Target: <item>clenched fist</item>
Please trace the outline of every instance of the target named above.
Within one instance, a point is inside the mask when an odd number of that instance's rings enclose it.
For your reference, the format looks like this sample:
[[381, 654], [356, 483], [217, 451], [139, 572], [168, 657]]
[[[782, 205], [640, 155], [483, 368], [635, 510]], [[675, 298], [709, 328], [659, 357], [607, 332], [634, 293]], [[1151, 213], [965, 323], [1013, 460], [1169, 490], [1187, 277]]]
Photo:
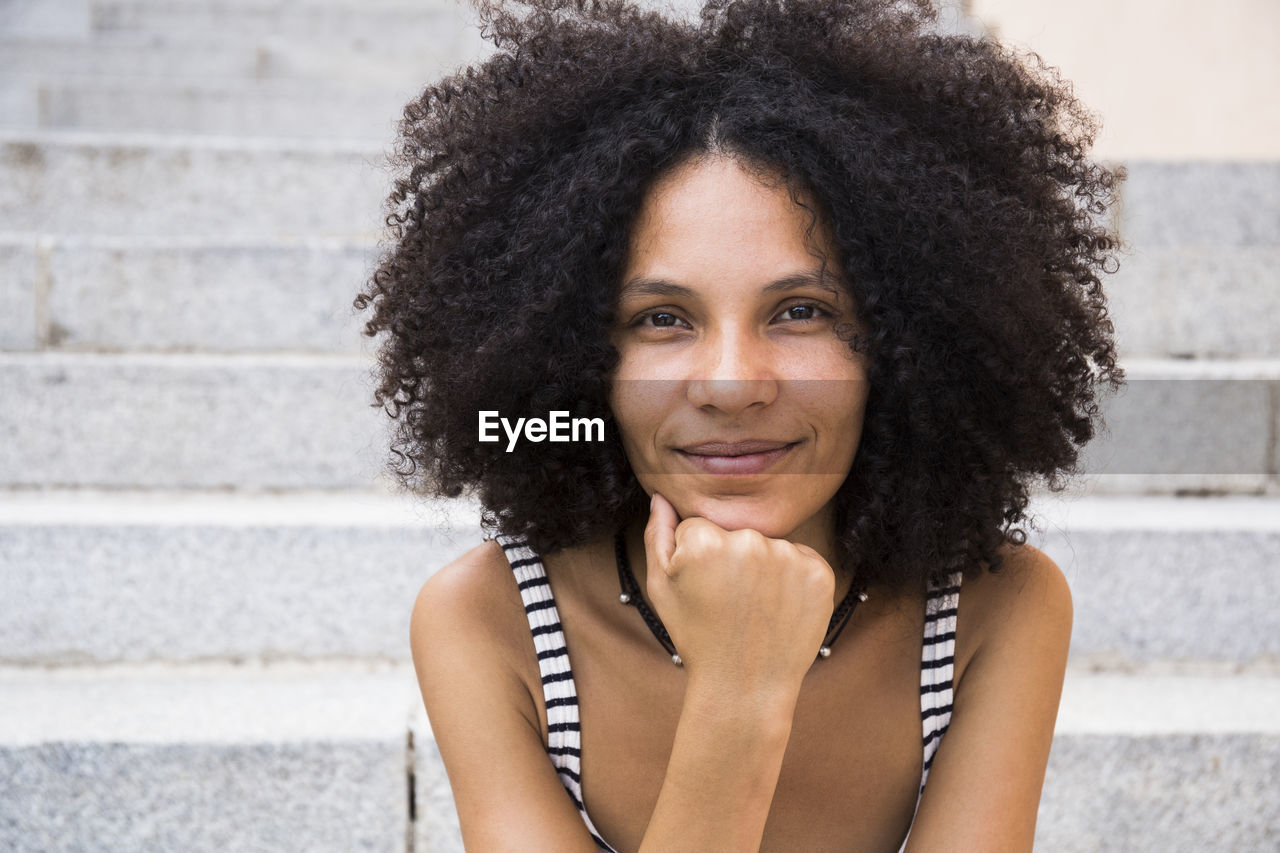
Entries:
[[690, 678], [749, 695], [769, 694], [796, 695], [806, 672], [816, 659], [833, 611], [835, 576], [831, 566], [812, 547], [766, 536], [752, 529], [728, 531], [701, 517], [680, 520], [673, 506], [655, 491], [644, 536], [647, 566], [646, 591], [680, 654]]

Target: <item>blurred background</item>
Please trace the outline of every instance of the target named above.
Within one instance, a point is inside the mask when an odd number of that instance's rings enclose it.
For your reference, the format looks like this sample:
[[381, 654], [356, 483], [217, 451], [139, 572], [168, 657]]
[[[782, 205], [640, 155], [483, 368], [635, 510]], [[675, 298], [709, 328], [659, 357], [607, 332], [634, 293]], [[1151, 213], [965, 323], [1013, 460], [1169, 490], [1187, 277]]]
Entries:
[[[372, 357], [349, 304], [372, 268], [390, 176], [383, 163], [402, 106], [429, 81], [489, 52], [466, 6], [441, 0], [0, 0], [0, 849], [13, 850], [459, 851], [455, 816], [409, 663], [407, 619], [417, 588], [436, 569], [480, 539], [473, 508], [445, 515], [393, 493], [382, 473], [386, 417], [370, 406]], [[1116, 222], [1131, 251], [1106, 285], [1130, 387], [1106, 406], [1109, 433], [1089, 448], [1089, 474], [1065, 495], [1037, 495], [1031, 538], [1067, 572], [1077, 602], [1072, 657], [1040, 812], [1038, 851], [1276, 850], [1280, 836], [1280, 372], [1280, 5], [1273, 0], [1227, 0], [1212, 7], [1183, 0], [942, 0], [943, 26], [1035, 50], [1104, 120], [1097, 155], [1130, 170]]]

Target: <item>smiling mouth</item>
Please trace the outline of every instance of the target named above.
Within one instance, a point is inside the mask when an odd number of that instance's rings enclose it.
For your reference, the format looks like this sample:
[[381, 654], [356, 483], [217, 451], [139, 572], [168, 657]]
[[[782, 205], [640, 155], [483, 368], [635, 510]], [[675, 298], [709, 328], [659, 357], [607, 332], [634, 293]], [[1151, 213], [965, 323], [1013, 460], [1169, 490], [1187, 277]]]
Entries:
[[721, 476], [747, 476], [763, 473], [772, 467], [790, 452], [799, 442], [746, 441], [742, 442], [710, 442], [685, 448], [677, 449], [677, 453], [696, 469], [703, 473]]

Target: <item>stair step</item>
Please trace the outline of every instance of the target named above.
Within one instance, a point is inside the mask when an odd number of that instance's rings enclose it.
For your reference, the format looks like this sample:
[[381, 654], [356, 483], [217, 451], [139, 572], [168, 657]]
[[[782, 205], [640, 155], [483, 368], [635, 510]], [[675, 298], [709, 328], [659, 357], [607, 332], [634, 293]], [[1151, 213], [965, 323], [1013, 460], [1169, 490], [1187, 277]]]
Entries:
[[1121, 191], [1120, 226], [1122, 239], [1142, 251], [1170, 248], [1221, 249], [1227, 247], [1280, 247], [1280, 161], [1227, 162], [1199, 161], [1137, 161], [1125, 163], [1129, 175]]
[[250, 85], [211, 81], [182, 81], [66, 79], [0, 83], [0, 127], [24, 131], [90, 131], [116, 133], [208, 134], [260, 137], [324, 137], [371, 140], [376, 146], [391, 142], [405, 105], [416, 97], [429, 80], [440, 75], [430, 70], [418, 75], [405, 74], [400, 81], [371, 88], [364, 84], [288, 86]]
[[1106, 426], [1079, 455], [1082, 471], [1118, 482], [1124, 490], [1141, 490], [1141, 478], [1150, 478], [1155, 487], [1191, 490], [1262, 491], [1276, 471], [1277, 424], [1280, 420], [1280, 398], [1276, 394], [1280, 371], [1280, 359], [1197, 360], [1133, 358], [1122, 361], [1128, 385], [1120, 394], [1105, 397], [1101, 404]]
[[1059, 565], [1071, 586], [1075, 605], [1071, 658], [1079, 666], [1106, 669], [1159, 666], [1164, 662], [1228, 661], [1241, 666], [1271, 667], [1280, 662], [1280, 635], [1268, 630], [1240, 630], [1241, 625], [1263, 626], [1275, 621], [1271, 603], [1280, 599], [1280, 575], [1273, 568], [1280, 563], [1280, 500], [1264, 497], [1175, 498], [1166, 496], [1066, 498], [1041, 494], [1031, 504], [1037, 528], [1027, 526], [1028, 542], [1041, 549]]
[[[369, 488], [383, 469], [390, 418], [371, 407], [373, 382], [371, 358], [334, 355], [252, 354], [104, 354], [43, 352], [0, 354], [0, 393], [13, 403], [0, 409], [0, 432], [11, 438], [0, 450], [0, 487], [223, 488]], [[1279, 398], [1280, 360], [1200, 363], [1195, 361], [1126, 361], [1129, 383], [1124, 395], [1102, 401], [1107, 429], [1081, 453], [1081, 468], [1102, 492], [1199, 491], [1262, 493], [1274, 485]], [[93, 417], [66, 418], [68, 411], [91, 412]]]
[[0, 670], [0, 780], [0, 848], [11, 851], [86, 850], [222, 850], [405, 851], [410, 829], [407, 801], [407, 729], [412, 707], [420, 702], [411, 668], [329, 664], [318, 667], [113, 668], [105, 670]]
[[311, 355], [97, 355], [44, 353], [40, 354], [0, 354], [0, 436], [0, 483], [7, 487], [218, 488], [239, 490], [372, 488], [379, 480], [387, 454], [389, 417], [372, 406], [370, 366], [363, 358]]
[[[0, 134], [0, 230], [76, 241], [90, 236], [140, 237], [155, 241], [181, 236], [210, 242], [336, 239], [370, 244], [381, 234], [381, 205], [390, 184], [376, 149], [389, 143], [398, 99], [368, 135], [359, 123], [350, 124], [352, 134], [378, 136], [380, 142], [256, 139], [89, 134]], [[1275, 358], [1280, 351], [1280, 296], [1272, 272], [1280, 261], [1280, 239], [1265, 222], [1280, 217], [1267, 200], [1254, 198], [1254, 188], [1280, 182], [1279, 164], [1253, 164], [1242, 173], [1237, 164], [1134, 164], [1125, 208], [1136, 247], [1108, 286], [1119, 340], [1125, 357]], [[1223, 244], [1210, 246], [1168, 213], [1179, 192], [1201, 184], [1213, 187], [1213, 222], [1204, 224]], [[14, 317], [30, 318], [31, 312], [19, 310], [0, 322], [0, 346], [20, 349], [32, 345], [32, 335]], [[34, 299], [29, 284], [5, 275], [6, 297], [23, 306]], [[0, 247], [0, 263], [22, 267], [31, 263], [19, 248]]]
[[438, 505], [374, 493], [259, 495], [145, 493], [37, 492], [0, 495], [0, 598], [9, 604], [0, 611], [0, 663], [55, 665], [117, 662], [306, 659], [349, 656], [401, 661], [408, 660], [408, 618], [419, 587], [434, 571], [482, 542], [477, 509], [461, 503], [442, 514]]
[[1268, 358], [1280, 357], [1280, 289], [1277, 285], [1276, 270], [1280, 268], [1280, 245], [1203, 247], [1188, 245], [1171, 247], [1136, 247], [1132, 254], [1123, 258], [1118, 273], [1103, 283], [1121, 352], [1127, 357], [1140, 356], [1212, 359]]
[[[13, 851], [60, 849], [223, 849], [404, 850], [411, 834], [413, 851], [460, 852], [453, 804], [410, 666], [323, 663], [307, 665], [163, 667], [0, 670], [0, 692], [11, 700], [0, 709], [0, 844]], [[1280, 772], [1280, 678], [1100, 676], [1069, 669], [1040, 809], [1036, 849], [1149, 851], [1264, 848], [1280, 827], [1280, 807], [1266, 781]], [[413, 795], [415, 820], [409, 823], [406, 791]]]
[[59, 236], [75, 235], [221, 238], [238, 240], [321, 239], [372, 242], [382, 232], [382, 203], [391, 186], [379, 153], [363, 142], [254, 140], [210, 137], [116, 136], [107, 134], [29, 135], [0, 133], [0, 231], [34, 232]]
[[37, 330], [46, 322], [36, 308], [40, 301], [36, 296], [41, 293], [38, 238], [32, 237], [25, 241], [0, 243], [0, 350], [28, 350], [36, 348], [40, 342]]
[[289, 81], [338, 86], [354, 83], [366, 86], [420, 84], [472, 59], [477, 45], [463, 38], [465, 23], [454, 23], [452, 15], [424, 17], [381, 42], [352, 36], [321, 40], [291, 38], [272, 32], [236, 33], [193, 30], [188, 38], [130, 33], [70, 46], [64, 40], [0, 40], [0, 74], [30, 82], [122, 79], [125, 84], [137, 80], [166, 81], [174, 88], [211, 80], [252, 84]]
[[282, 0], [223, 0], [217, 3], [202, 3], [189, 0], [96, 0], [93, 5], [92, 24], [94, 33], [100, 36], [120, 31], [137, 31], [151, 33], [183, 33], [206, 30], [239, 35], [271, 31], [295, 34], [313, 38], [334, 34], [355, 33], [372, 37], [394, 38], [392, 30], [428, 19], [435, 19], [449, 14], [467, 21], [471, 13], [443, 0]]
[[[1130, 853], [1166, 853], [1173, 850], [1263, 850], [1280, 830], [1280, 806], [1266, 781], [1280, 773], [1280, 678], [1188, 677], [1143, 678], [1089, 675], [1069, 669], [1040, 806], [1035, 849], [1067, 853], [1092, 853], [1115, 850]], [[419, 707], [413, 718], [417, 802], [416, 843], [450, 851], [462, 851], [456, 816], [425, 714]]]
[[1280, 678], [1095, 675], [1069, 671], [1046, 775], [1037, 828], [1036, 849], [1081, 853], [1086, 851], [1263, 850], [1280, 834], [1280, 805], [1266, 781], [1280, 775]]
[[[17, 232], [0, 235], [0, 298], [14, 309], [0, 313], [0, 349], [31, 350], [42, 340], [63, 349], [104, 351], [199, 350], [211, 351], [282, 350], [357, 352], [359, 321], [350, 314], [350, 301], [373, 268], [377, 254], [374, 244], [300, 238], [270, 241], [191, 238], [56, 236]], [[1143, 352], [1207, 359], [1275, 358], [1280, 355], [1280, 288], [1274, 287], [1270, 271], [1280, 267], [1280, 248], [1244, 248], [1233, 250], [1172, 250], [1132, 260], [1109, 286], [1118, 336], [1128, 360]], [[35, 329], [37, 280], [47, 281], [47, 328]], [[1196, 294], [1195, 300], [1171, 298], [1165, 290], [1176, 280], [1178, 293]]]
[[[306, 659], [340, 655], [407, 661], [407, 619], [418, 589], [433, 572], [482, 541], [475, 504], [421, 504], [376, 493], [260, 495], [112, 492], [11, 492], [0, 496], [0, 558], [7, 566], [0, 580], [0, 598], [11, 605], [0, 612], [0, 661], [22, 665], [223, 659]], [[1274, 631], [1239, 629], [1273, 622], [1272, 603], [1280, 598], [1280, 502], [1264, 498], [1081, 498], [1068, 504], [1043, 494], [1033, 500], [1027, 540], [1054, 559], [1070, 582], [1076, 607], [1071, 660], [1079, 668], [1145, 672], [1171, 668], [1216, 667], [1268, 672], [1280, 662], [1280, 639]]]
[[294, 240], [255, 243], [180, 239], [44, 237], [0, 234], [0, 293], [15, 310], [0, 313], [0, 349], [31, 350], [42, 344], [66, 351], [116, 352], [181, 351], [231, 352], [273, 350], [356, 354], [362, 351], [361, 327], [368, 318], [355, 312], [351, 303], [377, 264], [376, 247], [336, 241]]

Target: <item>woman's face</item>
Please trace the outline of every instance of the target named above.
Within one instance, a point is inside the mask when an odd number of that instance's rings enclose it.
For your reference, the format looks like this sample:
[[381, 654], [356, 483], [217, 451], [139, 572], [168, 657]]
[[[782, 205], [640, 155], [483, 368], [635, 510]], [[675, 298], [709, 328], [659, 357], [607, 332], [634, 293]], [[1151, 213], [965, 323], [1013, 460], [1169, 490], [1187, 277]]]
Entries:
[[[859, 328], [850, 296], [838, 283], [839, 263], [830, 239], [818, 227], [806, 245], [809, 213], [792, 202], [784, 184], [765, 186], [727, 157], [694, 160], [659, 179], [646, 198], [631, 234], [630, 251], [621, 282], [613, 341], [620, 354], [609, 400], [632, 468], [646, 492], [659, 491], [683, 517], [702, 516], [729, 530], [751, 527], [770, 537], [809, 540], [829, 536], [832, 498], [849, 472], [859, 441], [867, 396], [866, 361], [837, 335]], [[812, 249], [827, 255], [827, 277], [818, 278], [821, 262]]]

